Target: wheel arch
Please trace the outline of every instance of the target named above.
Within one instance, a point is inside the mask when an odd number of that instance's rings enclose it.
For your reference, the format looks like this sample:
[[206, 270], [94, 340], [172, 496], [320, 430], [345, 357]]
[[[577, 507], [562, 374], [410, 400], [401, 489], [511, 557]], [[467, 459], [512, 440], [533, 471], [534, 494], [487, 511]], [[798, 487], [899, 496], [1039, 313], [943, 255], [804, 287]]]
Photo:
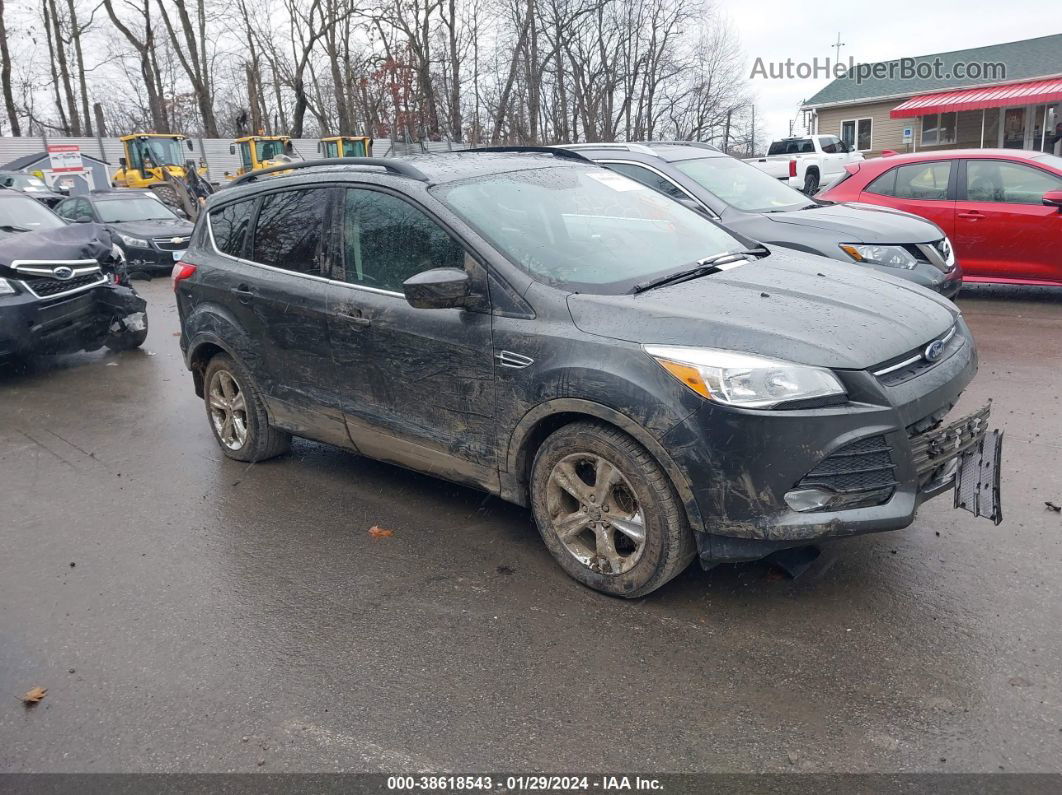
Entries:
[[529, 506], [529, 475], [535, 452], [547, 437], [560, 428], [573, 422], [589, 420], [603, 421], [628, 434], [646, 449], [667, 474], [684, 506], [690, 527], [696, 531], [703, 531], [705, 525], [690, 484], [685, 474], [666, 450], [644, 427], [628, 416], [605, 405], [583, 399], [559, 398], [540, 404], [526, 413], [511, 434], [501, 474], [500, 497], [523, 506]]

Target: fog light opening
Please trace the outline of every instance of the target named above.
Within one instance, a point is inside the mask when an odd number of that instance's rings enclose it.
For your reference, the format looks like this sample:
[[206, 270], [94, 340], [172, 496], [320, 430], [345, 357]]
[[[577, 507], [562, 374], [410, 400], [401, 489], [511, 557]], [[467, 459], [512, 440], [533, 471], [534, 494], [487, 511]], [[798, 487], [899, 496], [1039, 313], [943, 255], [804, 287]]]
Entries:
[[889, 500], [894, 492], [894, 487], [888, 487], [853, 493], [840, 493], [824, 488], [805, 488], [793, 490], [785, 494], [784, 498], [787, 505], [793, 510], [799, 512], [809, 512], [831, 510], [846, 510], [880, 505]]

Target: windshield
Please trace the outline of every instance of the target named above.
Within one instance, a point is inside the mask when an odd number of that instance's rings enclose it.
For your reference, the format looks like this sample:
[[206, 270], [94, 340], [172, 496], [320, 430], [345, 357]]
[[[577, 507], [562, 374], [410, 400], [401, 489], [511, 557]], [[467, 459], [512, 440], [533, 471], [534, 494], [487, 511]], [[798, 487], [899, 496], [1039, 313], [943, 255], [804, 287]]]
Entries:
[[6, 233], [24, 231], [36, 231], [61, 227], [65, 225], [61, 219], [35, 199], [18, 195], [0, 200], [0, 230]]
[[137, 221], [164, 220], [172, 220], [178, 217], [159, 201], [153, 198], [143, 196], [118, 199], [110, 199], [96, 202], [96, 208], [102, 223], [119, 223]]
[[744, 212], [766, 212], [796, 209], [807, 206], [811, 203], [805, 195], [746, 163], [730, 157], [715, 157], [673, 162], [672, 165], [695, 181], [723, 202]]
[[432, 192], [505, 254], [510, 260], [538, 280], [573, 291], [596, 293], [624, 293], [640, 282], [695, 264], [695, 260], [745, 248], [744, 244], [701, 215], [621, 174], [590, 166], [564, 166], [490, 175], [435, 187]]
[[260, 140], [255, 142], [258, 161], [270, 160], [281, 156], [285, 154], [284, 140]]
[[39, 178], [33, 175], [13, 174], [0, 179], [0, 183], [14, 188], [33, 191], [42, 191], [47, 190], [46, 184]]
[[163, 138], [145, 138], [138, 141], [141, 159], [146, 167], [155, 167], [163, 165], [181, 165], [184, 153], [178, 140]]

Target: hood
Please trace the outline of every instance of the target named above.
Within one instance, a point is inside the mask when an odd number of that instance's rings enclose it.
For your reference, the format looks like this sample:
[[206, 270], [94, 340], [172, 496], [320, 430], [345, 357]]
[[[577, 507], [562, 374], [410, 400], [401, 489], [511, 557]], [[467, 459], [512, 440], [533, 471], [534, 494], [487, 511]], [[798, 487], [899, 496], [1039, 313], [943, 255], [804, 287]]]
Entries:
[[0, 240], [0, 267], [8, 269], [15, 260], [71, 261], [92, 259], [96, 260], [109, 259], [113, 245], [109, 231], [99, 224], [85, 223], [65, 226], [53, 229], [21, 233]]
[[725, 271], [635, 295], [605, 295], [573, 294], [567, 300], [574, 323], [583, 332], [637, 343], [711, 347], [769, 356], [794, 362], [840, 369], [864, 369], [909, 351], [948, 331], [960, 313], [948, 300], [907, 281], [823, 258], [775, 247], [768, 257]]
[[190, 222], [180, 219], [171, 220], [145, 221], [134, 221], [118, 223], [109, 223], [108, 227], [116, 231], [129, 236], [142, 238], [165, 237], [177, 236], [184, 237], [190, 236], [194, 227]]
[[944, 234], [935, 224], [912, 214], [890, 208], [858, 203], [842, 203], [786, 212], [765, 213], [761, 217], [775, 224], [782, 225], [775, 233], [778, 237], [785, 236], [784, 225], [817, 229], [835, 236], [837, 243], [868, 243], [891, 244], [924, 243], [940, 239]]

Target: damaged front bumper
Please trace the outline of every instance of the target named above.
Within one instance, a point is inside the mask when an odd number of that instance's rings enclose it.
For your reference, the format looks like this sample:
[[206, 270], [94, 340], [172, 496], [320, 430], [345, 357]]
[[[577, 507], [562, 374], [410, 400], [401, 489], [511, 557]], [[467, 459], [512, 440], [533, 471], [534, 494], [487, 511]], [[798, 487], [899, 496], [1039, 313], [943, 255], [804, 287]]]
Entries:
[[943, 420], [977, 370], [977, 357], [964, 325], [946, 360], [915, 376], [902, 381], [878, 377], [868, 371], [837, 371], [850, 396], [847, 404], [785, 411], [739, 410], [708, 403], [668, 433], [664, 445], [686, 473], [703, 524], [696, 536], [703, 566], [726, 561], [759, 559], [773, 552], [829, 538], [900, 529], [912, 524], [918, 505], [952, 488], [956, 505], [997, 522], [1002, 518], [999, 483], [1000, 433], [988, 430], [990, 406], [943, 426]]
[[127, 319], [134, 324], [146, 314], [146, 301], [131, 288], [110, 282], [76, 294], [52, 300], [42, 300], [26, 290], [0, 298], [0, 358], [89, 351], [102, 347], [113, 332], [114, 323], [124, 324]]

